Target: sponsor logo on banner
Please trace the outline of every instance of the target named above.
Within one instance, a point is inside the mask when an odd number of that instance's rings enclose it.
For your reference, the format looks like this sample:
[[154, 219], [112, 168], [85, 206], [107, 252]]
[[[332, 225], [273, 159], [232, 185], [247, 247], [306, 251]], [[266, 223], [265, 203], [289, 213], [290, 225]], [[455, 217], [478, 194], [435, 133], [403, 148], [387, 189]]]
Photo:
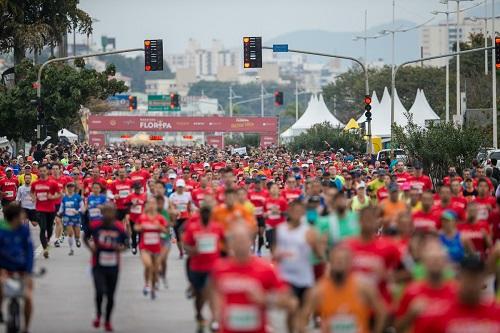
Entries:
[[164, 120], [158, 119], [149, 119], [145, 120], [141, 119], [139, 123], [139, 127], [142, 129], [171, 129], [172, 127], [171, 123], [167, 122], [162, 121]]

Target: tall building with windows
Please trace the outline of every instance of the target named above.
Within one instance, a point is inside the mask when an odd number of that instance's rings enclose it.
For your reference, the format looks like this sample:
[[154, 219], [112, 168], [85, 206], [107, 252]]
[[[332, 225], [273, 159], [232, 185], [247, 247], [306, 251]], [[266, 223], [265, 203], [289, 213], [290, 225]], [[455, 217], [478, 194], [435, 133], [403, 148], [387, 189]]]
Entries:
[[[423, 49], [423, 57], [429, 57], [441, 55], [453, 52], [454, 47], [459, 37], [462, 43], [466, 41], [471, 34], [486, 33], [490, 37], [491, 23], [491, 19], [483, 19], [471, 17], [464, 17], [463, 16], [457, 30], [456, 19], [450, 14], [449, 30], [445, 20], [435, 25], [430, 25], [422, 27], [420, 32], [422, 51]], [[445, 58], [428, 61], [426, 63], [428, 66], [445, 66], [446, 62]], [[500, 19], [496, 19], [495, 25], [500, 27]]]

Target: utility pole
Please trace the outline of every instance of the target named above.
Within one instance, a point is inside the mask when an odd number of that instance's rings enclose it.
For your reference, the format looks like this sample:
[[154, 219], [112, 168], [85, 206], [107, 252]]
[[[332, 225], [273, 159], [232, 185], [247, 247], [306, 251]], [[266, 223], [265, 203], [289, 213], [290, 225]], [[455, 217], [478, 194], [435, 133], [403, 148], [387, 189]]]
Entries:
[[233, 115], [233, 96], [232, 85], [230, 85], [229, 88], [229, 116], [232, 117]]
[[261, 83], [261, 117], [264, 117], [264, 86], [262, 80]]
[[299, 116], [298, 96], [299, 92], [298, 91], [298, 82], [296, 79], [295, 84], [295, 115], [296, 121], [298, 120]]

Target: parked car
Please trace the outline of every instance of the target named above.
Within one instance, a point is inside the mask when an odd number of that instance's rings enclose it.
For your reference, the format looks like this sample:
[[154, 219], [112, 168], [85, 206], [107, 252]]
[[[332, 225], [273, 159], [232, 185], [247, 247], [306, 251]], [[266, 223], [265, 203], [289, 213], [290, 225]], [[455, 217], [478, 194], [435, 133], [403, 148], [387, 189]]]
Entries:
[[485, 157], [481, 164], [483, 166], [491, 165], [491, 159], [496, 159], [497, 161], [496, 167], [500, 167], [500, 149], [495, 149], [493, 150], [489, 150], [485, 155]]
[[[386, 161], [390, 160], [391, 149], [381, 149], [377, 154], [377, 161]], [[407, 160], [407, 155], [405, 151], [401, 149], [395, 149], [394, 152], [395, 158], [402, 161], [406, 162]]]

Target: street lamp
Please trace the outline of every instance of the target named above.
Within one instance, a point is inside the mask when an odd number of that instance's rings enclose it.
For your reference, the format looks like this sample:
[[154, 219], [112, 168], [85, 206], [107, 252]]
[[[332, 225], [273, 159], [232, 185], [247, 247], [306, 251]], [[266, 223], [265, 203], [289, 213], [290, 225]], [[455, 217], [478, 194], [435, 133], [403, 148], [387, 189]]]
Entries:
[[[449, 88], [450, 82], [449, 57], [446, 57], [446, 99], [445, 116], [446, 122], [449, 122], [450, 118], [449, 108], [450, 106]], [[449, 11], [449, 4], [450, 3], [446, 2], [447, 7], [447, 11], [432, 11], [431, 14], [435, 15], [442, 14], [446, 15], [446, 32], [447, 36], [446, 40], [447, 42], [446, 53], [450, 53], [449, 32], [449, 17], [452, 12]], [[478, 6], [478, 4], [468, 8], [460, 10], [463, 12], [469, 10]]]
[[[391, 77], [391, 158], [394, 157], [393, 127], [395, 114], [395, 53], [395, 33], [402, 33], [414, 30], [419, 28], [431, 22], [436, 17], [432, 17], [432, 18], [428, 20], [423, 23], [410, 28], [390, 30], [388, 29], [383, 30], [379, 33], [382, 35], [386, 35], [391, 34], [392, 36], [392, 54]], [[393, 0], [393, 26], [395, 26], [395, 0]]]

